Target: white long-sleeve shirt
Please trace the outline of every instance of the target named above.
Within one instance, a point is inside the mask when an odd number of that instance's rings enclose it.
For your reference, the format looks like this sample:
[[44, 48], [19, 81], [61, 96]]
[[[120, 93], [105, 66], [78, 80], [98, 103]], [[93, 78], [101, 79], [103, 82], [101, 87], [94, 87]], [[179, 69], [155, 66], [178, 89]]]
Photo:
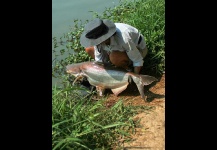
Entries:
[[[95, 60], [97, 61], [101, 61], [101, 63], [104, 59], [108, 60], [107, 56], [103, 55], [105, 53], [114, 50], [125, 51], [130, 59], [133, 63], [133, 66], [143, 66], [143, 58], [140, 52], [139, 53], [139, 49], [142, 49], [144, 49], [146, 45], [143, 37], [136, 28], [126, 24], [122, 23], [115, 23], [116, 27], [116, 34], [111, 37], [110, 38], [110, 44], [111, 45], [107, 46], [103, 44], [99, 44], [98, 46], [94, 46], [95, 52]], [[138, 46], [138, 44], [139, 39], [140, 35], [142, 36], [142, 40]], [[140, 48], [138, 49], [137, 47], [139, 47]]]

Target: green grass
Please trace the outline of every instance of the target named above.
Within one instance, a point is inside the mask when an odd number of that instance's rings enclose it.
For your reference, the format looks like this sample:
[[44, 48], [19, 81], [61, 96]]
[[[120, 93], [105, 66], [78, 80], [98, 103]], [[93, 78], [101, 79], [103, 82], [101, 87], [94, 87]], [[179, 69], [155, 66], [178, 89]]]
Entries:
[[78, 93], [78, 88], [72, 87], [66, 89], [58, 88], [54, 87], [52, 91], [52, 144], [53, 150], [60, 149], [66, 150], [67, 149], [71, 149], [75, 150], [82, 149], [109, 149], [117, 145], [118, 138], [122, 137], [126, 140], [130, 140], [129, 137], [129, 133], [133, 133], [136, 126], [138, 122], [133, 121], [132, 117], [140, 112], [148, 111], [152, 108], [148, 106], [124, 106], [122, 100], [120, 100], [114, 105], [110, 108], [106, 107], [104, 98], [99, 101], [92, 101], [91, 98], [92, 94], [89, 98], [84, 97], [83, 99]]

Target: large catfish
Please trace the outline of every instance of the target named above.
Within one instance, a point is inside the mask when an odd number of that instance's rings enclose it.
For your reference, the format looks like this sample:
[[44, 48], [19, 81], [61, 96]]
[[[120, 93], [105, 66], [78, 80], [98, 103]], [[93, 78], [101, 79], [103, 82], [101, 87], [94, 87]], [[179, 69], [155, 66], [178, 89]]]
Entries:
[[133, 80], [137, 86], [141, 96], [145, 101], [146, 99], [144, 92], [144, 85], [148, 85], [157, 80], [155, 77], [150, 76], [146, 75], [136, 74], [132, 72], [128, 72], [124, 69], [119, 68], [112, 66], [104, 65], [100, 63], [94, 62], [81, 62], [83, 63], [79, 63], [71, 64], [66, 66], [66, 72], [76, 77], [76, 79], [86, 77], [90, 84], [96, 87], [97, 91], [98, 91], [100, 96], [102, 96], [104, 90], [107, 89], [111, 89], [111, 90], [116, 96], [126, 89], [129, 83]]

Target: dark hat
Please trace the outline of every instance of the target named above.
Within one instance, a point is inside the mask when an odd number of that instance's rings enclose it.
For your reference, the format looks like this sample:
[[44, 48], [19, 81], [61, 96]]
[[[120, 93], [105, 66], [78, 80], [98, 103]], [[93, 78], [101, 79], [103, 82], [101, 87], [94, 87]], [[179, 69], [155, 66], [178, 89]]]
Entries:
[[103, 19], [103, 20], [97, 18], [88, 23], [84, 28], [84, 32], [82, 34], [80, 38], [80, 42], [82, 46], [86, 47], [93, 46], [97, 45], [111, 37], [116, 31], [116, 27], [114, 23], [111, 21], [107, 19]]

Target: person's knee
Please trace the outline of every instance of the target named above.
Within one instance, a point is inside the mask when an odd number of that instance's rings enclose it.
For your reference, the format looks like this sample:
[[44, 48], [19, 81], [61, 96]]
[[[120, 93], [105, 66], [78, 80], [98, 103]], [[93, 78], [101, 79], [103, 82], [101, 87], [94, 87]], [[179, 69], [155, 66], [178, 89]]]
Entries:
[[87, 54], [93, 58], [95, 58], [94, 53], [94, 47], [86, 47], [85, 50]]
[[118, 67], [122, 67], [125, 68], [129, 65], [129, 61], [130, 61], [128, 56], [127, 56], [126, 52], [114, 51], [112, 51], [109, 56], [111, 63]]

